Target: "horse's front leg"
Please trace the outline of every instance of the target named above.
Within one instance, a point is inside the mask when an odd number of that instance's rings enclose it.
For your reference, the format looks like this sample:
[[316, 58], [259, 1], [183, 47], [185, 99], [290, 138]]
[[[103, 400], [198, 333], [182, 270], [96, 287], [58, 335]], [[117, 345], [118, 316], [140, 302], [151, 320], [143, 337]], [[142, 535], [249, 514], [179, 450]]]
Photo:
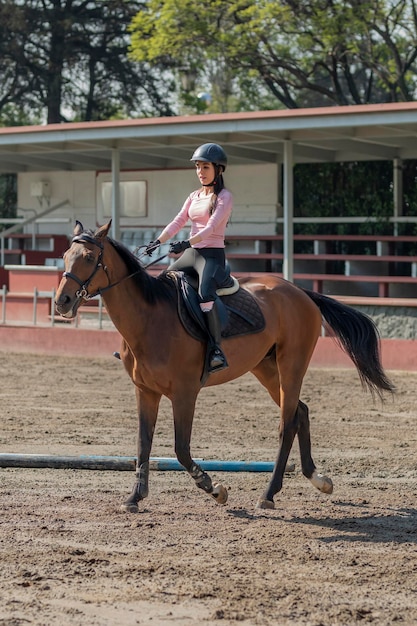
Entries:
[[132, 491], [129, 497], [121, 506], [122, 511], [134, 513], [139, 512], [138, 503], [148, 496], [149, 468], [149, 461], [155, 427], [161, 395], [149, 390], [141, 390], [136, 387], [136, 397], [138, 413], [138, 452], [136, 470], [136, 480]]
[[190, 445], [196, 398], [190, 398], [185, 392], [176, 395], [172, 400], [174, 418], [175, 438], [175, 450], [178, 461], [188, 472], [195, 482], [198, 487], [215, 499], [218, 504], [225, 504], [227, 501], [228, 493], [224, 486], [216, 482], [213, 483], [211, 477], [191, 458]]

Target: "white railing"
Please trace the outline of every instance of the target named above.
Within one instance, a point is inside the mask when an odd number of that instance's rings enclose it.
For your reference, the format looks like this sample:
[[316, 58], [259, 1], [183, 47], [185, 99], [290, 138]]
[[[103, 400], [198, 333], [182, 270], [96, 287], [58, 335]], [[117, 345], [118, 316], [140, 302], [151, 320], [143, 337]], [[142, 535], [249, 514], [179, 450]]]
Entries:
[[[9, 321], [14, 325], [18, 324], [27, 325], [39, 325], [38, 312], [38, 306], [41, 299], [46, 299], [50, 300], [50, 309], [49, 320], [47, 325], [54, 326], [58, 323], [70, 323], [74, 328], [85, 327], [102, 330], [105, 325], [113, 327], [113, 325], [109, 319], [100, 294], [91, 299], [97, 301], [97, 305], [88, 306], [88, 310], [82, 308], [75, 318], [71, 320], [63, 318], [56, 313], [55, 306], [55, 289], [49, 291], [39, 290], [35, 287], [33, 291], [32, 308], [32, 315], [30, 319], [17, 321], [13, 319]], [[7, 312], [7, 303], [8, 297], [21, 297], [22, 293], [10, 294], [9, 293], [5, 284], [0, 290], [1, 306], [1, 324], [7, 325], [8, 321]], [[45, 320], [41, 325], [45, 325]]]
[[[12, 226], [0, 232], [0, 266], [4, 267], [5, 261], [5, 241], [8, 236], [16, 232], [26, 225], [31, 224], [35, 225], [35, 223], [40, 222], [41, 218], [61, 208], [70, 202], [66, 200], [44, 210], [40, 213], [36, 213], [30, 217], [26, 218], [13, 218], [15, 219], [4, 218], [4, 220], [0, 220], [1, 223], [12, 223]], [[36, 233], [33, 229], [32, 242], [32, 247], [35, 248]], [[69, 222], [71, 218], [62, 218], [62, 221]], [[52, 221], [56, 222], [56, 218]]]

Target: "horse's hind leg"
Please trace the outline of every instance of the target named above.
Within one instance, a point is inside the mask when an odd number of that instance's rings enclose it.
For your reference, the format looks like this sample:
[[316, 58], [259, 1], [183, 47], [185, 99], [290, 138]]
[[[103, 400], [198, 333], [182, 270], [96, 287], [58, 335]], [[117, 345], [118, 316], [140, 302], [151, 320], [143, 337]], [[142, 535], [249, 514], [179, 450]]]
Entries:
[[302, 468], [303, 473], [317, 488], [326, 493], [331, 493], [332, 489], [331, 480], [317, 473], [311, 454], [311, 446], [308, 407], [298, 399], [304, 374], [292, 368], [290, 363], [286, 368], [282, 368], [285, 378], [284, 383], [280, 379], [276, 359], [272, 356], [263, 361], [252, 372], [266, 388], [272, 398], [281, 409], [281, 416], [279, 434], [279, 449], [274, 471], [267, 489], [258, 502], [258, 508], [274, 508], [273, 498], [282, 488], [283, 478], [285, 469], [295, 436], [298, 435]]
[[302, 377], [294, 371], [288, 390], [282, 387], [275, 355], [271, 355], [260, 363], [252, 372], [268, 391], [271, 397], [281, 409], [281, 414], [279, 430], [279, 449], [271, 479], [267, 488], [257, 504], [257, 508], [274, 508], [274, 496], [282, 489], [283, 478], [289, 455], [293, 444], [294, 438], [298, 431], [298, 399], [301, 387]]
[[300, 401], [299, 401], [297, 410], [298, 432], [298, 436], [302, 469], [303, 475], [310, 480], [315, 487], [324, 493], [331, 494], [333, 491], [333, 484], [330, 478], [318, 473], [311, 455], [311, 443], [310, 434], [309, 411], [307, 405]]

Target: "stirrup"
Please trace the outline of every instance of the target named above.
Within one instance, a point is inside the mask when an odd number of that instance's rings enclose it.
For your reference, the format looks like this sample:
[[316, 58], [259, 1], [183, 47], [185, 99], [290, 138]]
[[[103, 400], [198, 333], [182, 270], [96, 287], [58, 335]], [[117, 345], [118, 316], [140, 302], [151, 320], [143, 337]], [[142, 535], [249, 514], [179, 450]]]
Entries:
[[209, 371], [212, 372], [221, 370], [228, 367], [227, 361], [223, 353], [219, 348], [215, 348], [212, 352], [210, 356], [209, 365]]

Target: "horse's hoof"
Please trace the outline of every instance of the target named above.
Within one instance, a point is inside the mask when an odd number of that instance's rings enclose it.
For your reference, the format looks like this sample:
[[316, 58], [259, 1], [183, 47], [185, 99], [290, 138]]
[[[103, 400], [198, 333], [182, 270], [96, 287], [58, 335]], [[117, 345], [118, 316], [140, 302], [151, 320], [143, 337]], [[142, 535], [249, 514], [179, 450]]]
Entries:
[[275, 509], [275, 505], [273, 501], [262, 498], [260, 498], [257, 503], [256, 505], [256, 509], [266, 509], [273, 510]]
[[325, 476], [323, 478], [324, 482], [321, 491], [324, 493], [329, 494], [329, 495], [333, 493], [333, 483], [331, 479]]
[[137, 513], [139, 512], [139, 508], [137, 504], [128, 502], [124, 502], [120, 507], [120, 511], [122, 512], [133, 513]]
[[331, 479], [327, 477], [314, 471], [310, 479], [313, 485], [319, 490], [324, 493], [329, 494], [333, 493], [333, 483]]
[[213, 490], [211, 494], [218, 504], [224, 504], [227, 502], [228, 498], [228, 492], [224, 486], [219, 483], [213, 483]]

